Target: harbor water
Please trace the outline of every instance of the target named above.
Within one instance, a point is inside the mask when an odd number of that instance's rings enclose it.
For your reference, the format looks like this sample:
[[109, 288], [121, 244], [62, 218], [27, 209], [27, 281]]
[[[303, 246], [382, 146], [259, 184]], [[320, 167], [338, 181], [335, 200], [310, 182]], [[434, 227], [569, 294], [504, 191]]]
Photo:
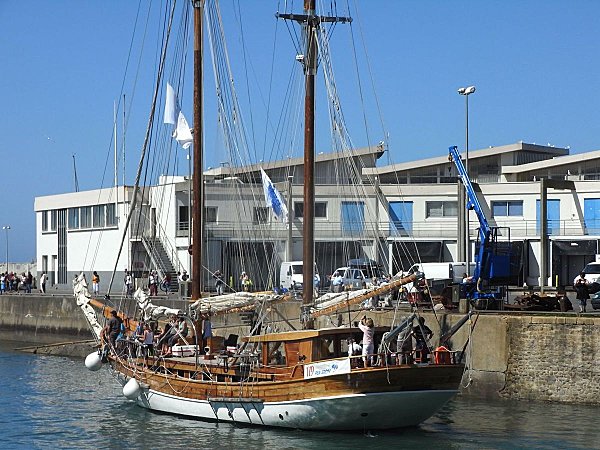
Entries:
[[600, 444], [600, 407], [577, 405], [471, 400], [459, 397], [448, 404], [432, 418], [417, 428], [381, 432], [365, 430], [354, 433], [334, 433], [271, 429], [206, 422], [150, 412], [123, 398], [120, 388], [106, 369], [90, 373], [84, 366], [82, 360], [51, 356], [40, 356], [12, 351], [18, 344], [0, 341], [0, 397], [2, 404], [0, 415], [0, 448], [15, 449], [77, 449], [98, 448], [117, 449], [210, 448], [255, 449], [263, 448], [284, 449], [415, 448], [422, 449], [539, 448], [598, 448]]

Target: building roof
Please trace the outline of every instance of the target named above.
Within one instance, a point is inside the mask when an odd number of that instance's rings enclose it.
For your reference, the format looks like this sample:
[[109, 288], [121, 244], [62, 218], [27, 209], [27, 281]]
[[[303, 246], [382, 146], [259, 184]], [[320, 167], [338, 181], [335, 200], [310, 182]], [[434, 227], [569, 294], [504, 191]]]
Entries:
[[[235, 167], [223, 166], [209, 169], [204, 171], [204, 175], [216, 177], [225, 176], [234, 176], [240, 173], [245, 173], [258, 172], [261, 168], [265, 170], [284, 168], [292, 166], [303, 166], [303, 157], [297, 157], [282, 160], [263, 162], [258, 163], [247, 166], [241, 166]], [[349, 152], [340, 152], [320, 153], [316, 155], [315, 160], [316, 163], [331, 161], [347, 157], [353, 157], [353, 158], [373, 155], [377, 160], [381, 157], [385, 151], [384, 143], [379, 144], [379, 145], [350, 150]]]
[[514, 174], [563, 166], [584, 162], [589, 162], [600, 158], [600, 150], [563, 156], [561, 156], [556, 158], [540, 161], [514, 166], [504, 166], [501, 171], [505, 174]]
[[[469, 153], [469, 160], [488, 157], [500, 154], [521, 151], [532, 151], [540, 153], [544, 153], [554, 156], [559, 156], [568, 155], [569, 151], [568, 149], [524, 143], [523, 141], [517, 143], [477, 150], [471, 150]], [[447, 154], [446, 155], [437, 157], [405, 162], [376, 168], [367, 168], [363, 169], [363, 174], [368, 175], [374, 175], [411, 170], [446, 164], [449, 162]], [[464, 151], [461, 156], [465, 157]]]

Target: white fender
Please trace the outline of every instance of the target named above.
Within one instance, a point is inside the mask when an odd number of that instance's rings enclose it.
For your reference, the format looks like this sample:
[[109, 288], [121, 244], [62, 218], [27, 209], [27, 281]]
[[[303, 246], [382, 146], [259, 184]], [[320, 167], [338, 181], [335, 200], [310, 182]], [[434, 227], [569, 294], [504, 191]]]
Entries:
[[141, 388], [138, 382], [135, 378], [131, 378], [123, 387], [123, 395], [130, 400], [136, 400], [141, 393]]
[[102, 362], [98, 352], [93, 352], [95, 353], [91, 353], [86, 357], [85, 362], [85, 367], [91, 371], [95, 371], [99, 370], [102, 366]]

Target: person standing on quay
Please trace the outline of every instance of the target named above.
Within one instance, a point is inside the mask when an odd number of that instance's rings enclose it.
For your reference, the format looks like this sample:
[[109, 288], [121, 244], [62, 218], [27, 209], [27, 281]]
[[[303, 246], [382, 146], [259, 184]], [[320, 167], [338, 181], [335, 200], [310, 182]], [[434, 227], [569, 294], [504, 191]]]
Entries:
[[43, 294], [47, 293], [46, 292], [46, 288], [47, 274], [44, 272], [43, 272], [40, 278], [40, 292]]
[[96, 296], [100, 295], [99, 294], [99, 286], [100, 278], [96, 271], [94, 271], [93, 274], [92, 278], [93, 294]]
[[585, 272], [581, 272], [578, 277], [574, 280], [574, 287], [576, 291], [576, 297], [580, 303], [580, 312], [586, 312], [587, 301], [589, 298], [589, 283], [585, 276]]
[[131, 275], [128, 271], [128, 269], [125, 269], [124, 284], [126, 295], [127, 298], [131, 297], [133, 292], [133, 280]]

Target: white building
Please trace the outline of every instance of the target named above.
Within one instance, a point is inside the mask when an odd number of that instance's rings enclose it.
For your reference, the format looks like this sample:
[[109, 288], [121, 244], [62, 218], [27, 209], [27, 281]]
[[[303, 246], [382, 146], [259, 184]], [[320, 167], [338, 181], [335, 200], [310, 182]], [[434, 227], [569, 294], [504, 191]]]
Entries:
[[[459, 213], [455, 167], [446, 156], [381, 167], [375, 166], [385, 149], [381, 146], [354, 150], [351, 155], [319, 154], [316, 159], [315, 256], [321, 273], [329, 273], [352, 257], [367, 257], [379, 260], [393, 272], [413, 263], [403, 249], [409, 246], [417, 251], [422, 262], [457, 260], [457, 218]], [[568, 189], [547, 189], [548, 247], [547, 285], [568, 285], [579, 270], [598, 253], [600, 229], [600, 151], [569, 155], [568, 149], [521, 143], [469, 152], [469, 174], [481, 191], [480, 201], [492, 226], [506, 227], [502, 238], [512, 242], [512, 284], [540, 285], [540, 217], [541, 179], [569, 181]], [[302, 259], [302, 160], [298, 158], [239, 168], [222, 167], [205, 171], [205, 284], [211, 284], [211, 272], [219, 268], [235, 284], [242, 270], [251, 271], [257, 287], [269, 287], [279, 275], [274, 268], [280, 261]], [[47, 270], [55, 283], [68, 283], [78, 270], [97, 270], [107, 282], [114, 266], [132, 190], [119, 187], [117, 199], [114, 188], [36, 198], [38, 271]], [[116, 265], [119, 271], [128, 266], [139, 276], [150, 269], [173, 273], [189, 268], [189, 180], [184, 177], [161, 177], [158, 184], [139, 197], [139, 212], [126, 235], [124, 251]], [[289, 224], [277, 222], [265, 206], [260, 175], [261, 166], [292, 204], [291, 241]], [[470, 217], [471, 256], [475, 251], [478, 222], [472, 211]], [[362, 185], [360, 178], [374, 182]], [[357, 174], [351, 167], [361, 167]]]

